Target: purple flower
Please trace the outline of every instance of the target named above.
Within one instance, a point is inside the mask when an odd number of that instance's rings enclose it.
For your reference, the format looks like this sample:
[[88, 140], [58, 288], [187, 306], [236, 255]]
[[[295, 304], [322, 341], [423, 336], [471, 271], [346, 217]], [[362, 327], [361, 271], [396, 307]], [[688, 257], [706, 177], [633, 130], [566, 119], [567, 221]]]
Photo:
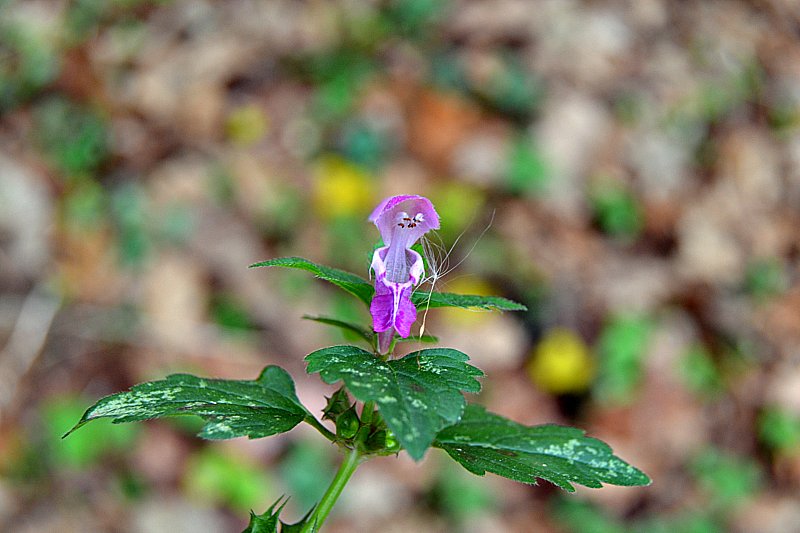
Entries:
[[422, 196], [412, 195], [402, 195], [387, 198], [375, 209], [369, 218], [379, 229], [385, 246], [375, 250], [370, 269], [375, 275], [375, 294], [371, 303], [370, 310], [373, 320], [373, 328], [378, 334], [378, 348], [381, 353], [386, 353], [391, 345], [396, 330], [402, 337], [409, 337], [412, 323], [416, 320], [417, 311], [410, 299], [413, 286], [419, 282], [424, 272], [423, 260], [420, 254], [410, 249], [423, 234], [430, 230], [439, 228], [439, 217], [430, 201]]

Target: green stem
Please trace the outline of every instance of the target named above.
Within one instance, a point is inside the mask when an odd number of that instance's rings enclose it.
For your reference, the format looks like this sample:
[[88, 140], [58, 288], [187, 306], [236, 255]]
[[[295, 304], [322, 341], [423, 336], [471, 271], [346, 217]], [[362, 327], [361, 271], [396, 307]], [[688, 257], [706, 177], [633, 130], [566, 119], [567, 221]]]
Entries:
[[336, 442], [336, 435], [329, 430], [312, 415], [307, 415], [304, 420], [309, 424], [316, 429], [326, 438], [332, 442]]
[[318, 531], [332, 509], [340, 495], [344, 487], [358, 466], [361, 458], [359, 452], [355, 449], [349, 451], [339, 468], [333, 480], [320, 501], [314, 512], [302, 529], [300, 533], [312, 533]]
[[371, 423], [374, 411], [375, 402], [371, 400], [366, 402], [365, 402], [362, 408], [361, 418], [361, 422], [362, 426], [367, 426], [368, 428]]
[[368, 401], [363, 404], [361, 415], [361, 422], [359, 430], [354, 439], [356, 448], [366, 449], [365, 444], [370, 434], [371, 427], [375, 404], [374, 401]]

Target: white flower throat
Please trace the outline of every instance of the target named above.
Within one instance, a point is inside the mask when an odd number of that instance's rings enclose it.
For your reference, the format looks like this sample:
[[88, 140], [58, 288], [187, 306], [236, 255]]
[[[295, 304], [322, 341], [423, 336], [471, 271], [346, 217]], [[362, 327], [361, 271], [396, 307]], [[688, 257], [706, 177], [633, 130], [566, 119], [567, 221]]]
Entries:
[[395, 216], [396, 223], [393, 230], [391, 242], [389, 246], [384, 260], [386, 267], [386, 279], [391, 282], [402, 283], [409, 281], [409, 275], [410, 259], [406, 250], [414, 243], [410, 241], [416, 232], [408, 231], [417, 227], [417, 225], [425, 221], [423, 213], [418, 213], [412, 217], [406, 212], [400, 212]]

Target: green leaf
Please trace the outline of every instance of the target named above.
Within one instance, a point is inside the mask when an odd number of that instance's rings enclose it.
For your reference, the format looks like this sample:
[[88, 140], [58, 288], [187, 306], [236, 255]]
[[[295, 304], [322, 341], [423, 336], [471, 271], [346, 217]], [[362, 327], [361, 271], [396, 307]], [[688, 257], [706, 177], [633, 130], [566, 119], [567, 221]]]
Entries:
[[368, 342], [372, 343], [373, 333], [369, 330], [357, 324], [329, 317], [305, 315], [302, 318], [337, 327], [344, 330], [353, 332], [355, 333]]
[[296, 397], [294, 383], [286, 371], [276, 366], [267, 366], [256, 381], [208, 379], [186, 374], [172, 375], [163, 380], [138, 384], [129, 391], [107, 396], [88, 409], [78, 423], [66, 436], [91, 420], [107, 417], [118, 423], [138, 421], [176, 415], [195, 415], [207, 420], [199, 436], [209, 439], [227, 439], [239, 437], [260, 438], [288, 431], [310, 415]]
[[334, 268], [316, 264], [306, 259], [297, 257], [286, 257], [282, 258], [277, 258], [253, 264], [249, 268], [278, 266], [282, 267], [299, 269], [311, 272], [317, 277], [331, 283], [356, 296], [369, 306], [374, 290], [373, 286], [366, 280], [355, 274]]
[[263, 501], [264, 495], [271, 493], [273, 483], [269, 475], [254, 462], [241, 454], [231, 453], [220, 447], [202, 447], [188, 458], [183, 475], [183, 481], [188, 497], [208, 505], [222, 504], [235, 511], [246, 512]]
[[[297, 257], [283, 257], [253, 264], [248, 268], [278, 266], [306, 270], [354, 295], [367, 305], [370, 304], [374, 291], [372, 284], [364, 278], [352, 273], [314, 263], [306, 259]], [[467, 295], [438, 292], [415, 291], [412, 295], [412, 301], [417, 308], [426, 307], [456, 307], [465, 309], [507, 311], [527, 310], [526, 306], [508, 299], [496, 296]]]
[[[248, 527], [241, 533], [300, 533], [310, 518], [316, 506], [312, 507], [311, 509], [301, 520], [294, 524], [288, 524], [279, 519], [279, 516], [289, 499], [282, 496], [274, 503], [262, 515], [256, 515], [251, 509], [250, 516], [250, 521]], [[311, 527], [311, 533], [316, 533], [317, 527]]]
[[455, 294], [453, 293], [417, 291], [412, 294], [412, 302], [419, 308], [455, 307], [459, 308], [477, 310], [514, 311], [524, 311], [528, 308], [524, 305], [502, 297], [494, 296], [471, 295]]
[[408, 337], [404, 338], [396, 335], [396, 342], [415, 342], [432, 343], [436, 343], [440, 340], [438, 337], [426, 334], [421, 336], [417, 335], [412, 335]]
[[316, 351], [306, 357], [309, 373], [319, 372], [324, 382], [332, 384], [342, 379], [354, 397], [361, 401], [375, 401], [387, 425], [414, 460], [421, 459], [438, 431], [460, 419], [466, 402], [461, 392], [479, 392], [480, 384], [474, 377], [483, 375], [481, 371], [467, 364], [468, 356], [460, 351], [444, 348], [427, 349], [411, 353], [401, 359], [385, 362], [371, 353], [354, 346], [335, 346]]
[[[279, 515], [288, 500], [281, 501], [284, 497], [280, 497], [269, 509], [260, 515], [256, 515], [251, 509], [250, 516], [250, 521], [248, 527], [241, 533], [278, 533]], [[280, 506], [275, 509], [280, 502]]]
[[536, 484], [536, 478], [545, 479], [570, 492], [575, 490], [572, 483], [577, 483], [594, 488], [602, 487], [601, 482], [626, 486], [647, 485], [652, 481], [642, 472], [613, 455], [611, 448], [600, 440], [587, 437], [581, 429], [553, 425], [525, 426], [486, 411], [482, 406], [468, 405], [460, 422], [439, 432], [433, 445], [445, 450], [451, 457], [471, 472], [483, 476], [487, 471], [517, 481]]
[[[250, 516], [250, 522], [248, 526], [242, 533], [296, 533], [300, 531], [307, 521], [314, 509], [313, 507], [298, 523], [289, 525], [280, 520], [279, 517], [289, 499], [282, 496], [262, 514], [257, 516], [251, 509]], [[311, 530], [316, 532], [316, 529]]]

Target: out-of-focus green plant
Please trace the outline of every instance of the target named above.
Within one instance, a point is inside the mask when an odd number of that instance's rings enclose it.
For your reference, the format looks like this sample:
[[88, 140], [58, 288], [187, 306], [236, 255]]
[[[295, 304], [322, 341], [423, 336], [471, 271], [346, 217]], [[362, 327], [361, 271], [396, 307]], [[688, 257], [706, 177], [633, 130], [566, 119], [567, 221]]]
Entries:
[[165, 207], [164, 211], [158, 219], [158, 226], [154, 230], [158, 238], [164, 242], [172, 244], [184, 244], [191, 236], [195, 228], [197, 217], [196, 211], [192, 206], [187, 203], [173, 203]]
[[501, 53], [498, 57], [498, 67], [482, 85], [472, 84], [471, 89], [474, 94], [487, 105], [501, 113], [524, 122], [529, 119], [538, 108], [542, 100], [543, 90], [539, 82], [525, 69], [516, 55], [508, 53]]
[[363, 120], [348, 120], [341, 129], [338, 143], [338, 147], [347, 159], [373, 172], [380, 170], [384, 163], [392, 147], [393, 140], [388, 138], [386, 134], [367, 121]]
[[554, 515], [558, 522], [565, 527], [567, 531], [577, 533], [624, 533], [628, 530], [624, 525], [606, 515], [595, 506], [585, 501], [572, 498], [558, 498], [554, 507]]
[[536, 194], [543, 191], [549, 180], [549, 170], [543, 156], [535, 148], [529, 135], [522, 134], [517, 136], [511, 144], [505, 174], [506, 183], [509, 191], [515, 194]]
[[797, 104], [790, 102], [781, 102], [770, 107], [768, 117], [769, 124], [774, 133], [782, 137], [790, 135], [800, 127], [800, 109]]
[[92, 108], [78, 104], [61, 97], [51, 97], [38, 104], [34, 111], [34, 134], [35, 140], [45, 156], [64, 176], [68, 180], [85, 177], [94, 173], [105, 162], [109, 155], [109, 135], [106, 122], [102, 115]]
[[478, 516], [489, 511], [497, 505], [496, 497], [490, 490], [472, 476], [468, 476], [463, 470], [452, 468], [450, 463], [446, 463], [440, 470], [431, 494], [433, 502], [455, 524], [462, 526]]
[[621, 520], [610, 517], [595, 505], [585, 501], [569, 498], [558, 498], [553, 512], [557, 521], [571, 533], [723, 533], [726, 529], [719, 518], [707, 510], [689, 510], [676, 513], [665, 513], [638, 518], [626, 523]]
[[312, 441], [302, 440], [294, 445], [282, 461], [279, 468], [282, 480], [285, 484], [299, 508], [304, 509], [310, 508], [322, 497], [326, 487], [320, 483], [320, 479], [327, 479], [332, 477], [334, 473], [334, 466], [330, 449]]
[[[442, 229], [438, 232], [444, 243], [452, 243], [462, 234], [469, 229], [471, 224], [476, 222], [476, 214], [480, 212], [486, 201], [485, 194], [476, 187], [457, 181], [448, 181], [437, 187], [431, 195], [436, 204], [442, 223]], [[483, 228], [476, 227], [477, 231], [481, 231]]]
[[392, 31], [410, 39], [423, 39], [428, 36], [433, 27], [444, 15], [450, 3], [446, 0], [390, 0], [384, 8], [383, 15]]
[[639, 120], [642, 114], [642, 111], [645, 105], [641, 94], [633, 92], [624, 92], [616, 97], [613, 104], [616, 117], [624, 124], [629, 125], [635, 125]]
[[643, 213], [634, 195], [626, 188], [620, 184], [601, 179], [592, 189], [590, 196], [590, 204], [596, 221], [600, 228], [608, 235], [625, 240], [634, 240], [642, 230], [643, 224]]
[[240, 512], [247, 512], [273, 496], [272, 482], [268, 475], [240, 456], [225, 452], [214, 447], [206, 447], [192, 456], [187, 465], [184, 481], [188, 493], [204, 501], [227, 505]]
[[715, 448], [710, 448], [703, 451], [696, 457], [691, 466], [699, 484], [705, 491], [711, 503], [713, 509], [725, 510], [737, 506], [751, 497], [759, 488], [761, 481], [761, 472], [757, 464], [749, 458], [731, 454]]
[[122, 264], [134, 268], [141, 266], [148, 256], [151, 250], [152, 244], [151, 226], [148, 200], [140, 185], [133, 183], [126, 183], [113, 191], [111, 201], [111, 210], [117, 234], [117, 242], [119, 257]]
[[85, 401], [78, 397], [52, 397], [40, 406], [48, 452], [55, 467], [79, 469], [89, 467], [109, 454], [125, 452], [132, 446], [139, 432], [137, 427], [112, 425], [108, 420], [82, 434], [76, 439], [60, 440], [60, 436], [73, 425], [75, 417], [81, 415], [84, 410]]
[[761, 441], [771, 449], [779, 453], [800, 454], [800, 416], [783, 409], [773, 406], [767, 406], [758, 418], [758, 431]]
[[94, 180], [89, 178], [75, 181], [74, 186], [67, 190], [62, 200], [62, 216], [67, 228], [78, 232], [98, 227], [107, 214], [108, 206], [108, 199], [105, 189]]
[[342, 48], [329, 53], [309, 58], [302, 58], [297, 61], [298, 70], [310, 78], [315, 84], [316, 92], [312, 102], [313, 116], [315, 120], [325, 125], [332, 124], [344, 118], [351, 112], [364, 84], [376, 73], [378, 68], [373, 58], [366, 55], [356, 50]]
[[646, 355], [653, 323], [651, 319], [645, 316], [618, 316], [607, 323], [602, 331], [596, 347], [599, 366], [599, 371], [595, 386], [595, 392], [602, 401], [614, 403], [626, 403], [631, 401], [641, 377], [642, 363]]
[[708, 351], [702, 345], [695, 345], [684, 356], [681, 361], [680, 372], [684, 382], [690, 390], [696, 393], [706, 395], [714, 395], [722, 392], [724, 388], [721, 375], [716, 365]]
[[210, 307], [210, 314], [213, 321], [225, 330], [225, 332], [234, 335], [253, 331], [256, 327], [247, 311], [242, 304], [235, 299], [232, 295], [223, 293], [217, 293], [211, 298]]
[[780, 294], [787, 290], [789, 283], [787, 274], [781, 262], [775, 258], [762, 258], [751, 262], [748, 264], [745, 275], [745, 289], [752, 297], [758, 300], [765, 300], [769, 298]]
[[455, 91], [461, 93], [467, 93], [469, 85], [464, 68], [457, 55], [452, 49], [444, 49], [431, 54], [429, 76], [431, 84], [443, 91]]
[[55, 44], [34, 28], [24, 25], [21, 21], [9, 17], [10, 7], [0, 4], [0, 113], [10, 110], [34, 96], [57, 76], [60, 64]]
[[64, 19], [64, 37], [67, 44], [72, 45], [77, 45], [91, 38], [103, 24], [130, 14], [133, 10], [141, 6], [167, 4], [173, 0], [72, 0], [68, 5]]

